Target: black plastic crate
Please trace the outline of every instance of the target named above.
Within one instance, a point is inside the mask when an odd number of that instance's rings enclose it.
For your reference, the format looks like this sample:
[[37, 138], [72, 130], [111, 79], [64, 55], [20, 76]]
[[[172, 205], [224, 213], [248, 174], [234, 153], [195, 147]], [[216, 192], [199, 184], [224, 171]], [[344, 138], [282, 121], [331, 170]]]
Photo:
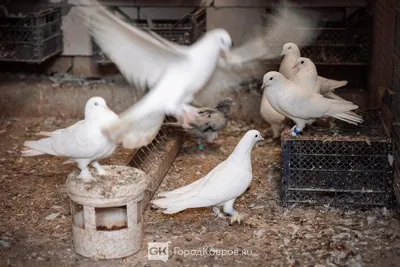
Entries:
[[51, 8], [33, 13], [15, 16], [1, 17], [0, 20], [0, 61], [26, 62], [41, 63], [50, 57], [62, 52], [63, 48], [62, 32], [61, 27], [61, 8]]
[[[279, 47], [276, 49], [281, 49], [284, 43], [289, 42], [293, 42], [300, 46], [303, 57], [308, 57], [316, 64], [345, 65], [368, 65], [371, 59], [370, 55], [371, 51], [372, 25], [372, 17], [367, 8], [360, 8], [355, 12], [350, 15], [346, 13], [346, 8], [319, 8], [316, 10], [322, 14], [324, 18], [318, 28], [310, 29], [308, 31], [314, 31], [317, 37], [312, 43], [305, 46], [303, 44], [302, 36], [298, 36], [298, 39], [288, 40], [281, 40], [278, 35], [277, 40], [273, 40], [273, 45]], [[264, 17], [264, 25], [268, 27], [268, 13]], [[342, 18], [338, 20], [337, 17]]]
[[392, 99], [391, 103], [390, 108], [392, 112], [393, 120], [395, 122], [400, 123], [400, 91], [399, 91], [392, 95]]
[[354, 126], [338, 120], [330, 119], [322, 119], [306, 129], [300, 136], [294, 137], [286, 133], [282, 135], [281, 140], [282, 152], [281, 157], [282, 161], [281, 178], [281, 203], [286, 206], [294, 203], [321, 204], [329, 204], [333, 206], [346, 206], [389, 205], [392, 197], [393, 165], [393, 148], [392, 139], [388, 137], [383, 127], [378, 110], [366, 110], [361, 113], [365, 121], [362, 125]]
[[[177, 43], [181, 45], [189, 45], [193, 43], [201, 36], [206, 32], [206, 8], [198, 8], [193, 12], [187, 15], [180, 20], [164, 20], [154, 19], [150, 21], [144, 20], [136, 20], [131, 23], [140, 29], [153, 31], [162, 37], [172, 42]], [[92, 38], [92, 49], [93, 55], [92, 60], [98, 63], [109, 63], [111, 62]]]

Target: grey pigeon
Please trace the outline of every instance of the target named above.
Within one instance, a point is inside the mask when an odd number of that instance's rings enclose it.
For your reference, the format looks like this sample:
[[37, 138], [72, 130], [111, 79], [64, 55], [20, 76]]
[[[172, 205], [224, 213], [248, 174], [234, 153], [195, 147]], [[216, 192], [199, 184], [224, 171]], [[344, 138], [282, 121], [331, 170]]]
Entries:
[[208, 143], [212, 143], [217, 136], [219, 132], [223, 130], [226, 126], [230, 117], [230, 108], [234, 101], [230, 98], [226, 98], [218, 103], [218, 104], [214, 109], [210, 108], [199, 108], [198, 111], [199, 116], [187, 126], [184, 126], [181, 122], [173, 123], [166, 123], [163, 125], [170, 126], [181, 127], [187, 134], [196, 139], [199, 149], [202, 150], [204, 146], [202, 141], [206, 140]]

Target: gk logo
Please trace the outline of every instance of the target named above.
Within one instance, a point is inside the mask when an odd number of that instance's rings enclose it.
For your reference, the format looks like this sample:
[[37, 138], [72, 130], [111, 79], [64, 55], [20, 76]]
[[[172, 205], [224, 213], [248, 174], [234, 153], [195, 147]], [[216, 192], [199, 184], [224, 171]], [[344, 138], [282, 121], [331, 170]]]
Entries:
[[168, 242], [152, 242], [148, 243], [148, 260], [161, 260], [165, 262], [167, 261], [169, 257], [168, 244], [171, 243], [170, 241]]

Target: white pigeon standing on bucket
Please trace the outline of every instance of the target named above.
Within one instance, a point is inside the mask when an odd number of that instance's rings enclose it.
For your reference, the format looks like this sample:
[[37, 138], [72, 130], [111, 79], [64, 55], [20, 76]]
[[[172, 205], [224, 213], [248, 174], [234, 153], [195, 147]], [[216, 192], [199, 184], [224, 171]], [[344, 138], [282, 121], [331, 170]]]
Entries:
[[304, 128], [306, 124], [310, 125], [318, 118], [330, 116], [356, 125], [362, 123], [362, 119], [357, 114], [353, 115], [349, 111], [357, 109], [359, 107], [351, 102], [344, 100], [329, 99], [317, 93], [310, 93], [304, 90], [286, 78], [281, 73], [274, 71], [270, 71], [264, 75], [262, 87], [266, 89], [266, 95], [270, 103], [275, 110], [294, 121], [295, 125], [291, 130], [292, 136], [297, 136]]
[[104, 131], [113, 141], [121, 143], [127, 148], [137, 148], [149, 144], [155, 137], [162, 125], [165, 115], [171, 115], [183, 118], [184, 126], [197, 117], [197, 109], [190, 105], [196, 93], [200, 93], [203, 100], [211, 102], [215, 97], [217, 93], [252, 78], [256, 75], [263, 75], [260, 60], [278, 57], [279, 53], [272, 49], [270, 43], [278, 36], [283, 36], [285, 40], [294, 35], [304, 37], [306, 44], [314, 37], [314, 33], [310, 30], [316, 22], [308, 17], [299, 15], [287, 8], [277, 12], [277, 17], [270, 30], [264, 35], [252, 39], [247, 43], [231, 51], [232, 41], [227, 31], [223, 29], [214, 29], [208, 32], [193, 44], [189, 46], [182, 46], [168, 41], [154, 33], [142, 31], [136, 27], [125, 22], [100, 5], [94, 0], [89, 0], [85, 3], [93, 7], [79, 7], [94, 39], [104, 53], [114, 62], [128, 82], [132, 83], [137, 90], [151, 89], [141, 100], [120, 115], [120, 120], [107, 126]]
[[[282, 75], [288, 79], [291, 79], [294, 74], [298, 71], [292, 67], [297, 64], [297, 60], [301, 57], [300, 51], [297, 45], [293, 43], [287, 43], [283, 45], [281, 56], [284, 57], [280, 65], [279, 71]], [[339, 81], [318, 76], [319, 81], [321, 84], [321, 92], [329, 92], [341, 87], [345, 86], [348, 82], [344, 80], [343, 81]]]
[[235, 200], [245, 192], [249, 186], [253, 178], [252, 172], [251, 155], [252, 149], [255, 144], [263, 138], [258, 130], [250, 130], [241, 139], [230, 156], [224, 161], [219, 164], [204, 177], [190, 184], [169, 192], [164, 192], [157, 195], [164, 198], [154, 200], [150, 203], [163, 210], [163, 214], [173, 214], [191, 208], [210, 207], [211, 205], [216, 216], [223, 217], [219, 207], [223, 207], [224, 213], [231, 215], [231, 223], [236, 221], [240, 224], [243, 218], [233, 207]]
[[85, 118], [82, 120], [68, 127], [51, 132], [41, 132], [40, 134], [49, 136], [49, 137], [34, 141], [27, 141], [24, 143], [25, 149], [21, 151], [23, 156], [34, 156], [47, 154], [50, 155], [68, 158], [76, 163], [81, 171], [77, 178], [82, 179], [85, 183], [94, 180], [87, 166], [92, 163], [93, 166], [101, 176], [107, 173], [97, 161], [111, 155], [116, 150], [116, 144], [102, 133], [102, 128], [109, 123], [118, 120], [118, 115], [109, 109], [104, 99], [100, 97], [92, 97], [87, 102], [85, 106]]

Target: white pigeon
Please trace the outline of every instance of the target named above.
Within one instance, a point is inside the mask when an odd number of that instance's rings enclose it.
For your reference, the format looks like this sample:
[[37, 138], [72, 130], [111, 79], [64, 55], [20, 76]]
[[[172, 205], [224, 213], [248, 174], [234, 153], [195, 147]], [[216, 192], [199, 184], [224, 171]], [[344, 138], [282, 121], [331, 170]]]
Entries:
[[314, 63], [308, 58], [303, 57], [299, 57], [293, 67], [295, 70], [295, 72], [290, 79], [292, 81], [296, 84], [304, 89], [310, 90], [313, 92], [319, 93], [325, 96], [325, 97], [340, 100], [345, 100], [333, 92], [337, 87], [333, 87], [329, 88], [326, 86], [322, 88], [322, 83], [331, 81], [336, 82], [333, 80], [329, 80], [325, 78], [318, 76], [316, 67]]
[[172, 191], [160, 193], [158, 196], [162, 196], [166, 198], [160, 198], [152, 201], [152, 204], [159, 208], [164, 209], [163, 214], [171, 214], [179, 212], [189, 208], [196, 208], [213, 206], [214, 213], [219, 217], [223, 217], [219, 207], [223, 207], [224, 213], [231, 215], [231, 223], [236, 221], [240, 222], [243, 218], [233, 207], [236, 198], [242, 195], [248, 188], [253, 178], [252, 174], [251, 153], [253, 146], [259, 141], [264, 139], [257, 130], [250, 130], [243, 136], [230, 156], [224, 161], [219, 164], [204, 177], [190, 184]]
[[[294, 74], [296, 73], [296, 69], [292, 67], [297, 64], [297, 60], [301, 57], [300, 51], [297, 45], [293, 43], [284, 44], [282, 49], [281, 56], [285, 56], [284, 57], [280, 65], [279, 72], [284, 75], [287, 79], [291, 79]], [[348, 82], [344, 80], [343, 81], [339, 81], [318, 76], [319, 81], [321, 84], [321, 92], [324, 94], [332, 91], [337, 88], [345, 86]]]
[[263, 83], [262, 87], [266, 89], [266, 95], [270, 103], [275, 110], [294, 121], [295, 125], [291, 130], [292, 136], [297, 136], [304, 128], [307, 124], [309, 125], [319, 118], [328, 116], [336, 118], [356, 125], [362, 122], [359, 117], [348, 113], [349, 111], [359, 108], [350, 101], [329, 99], [317, 93], [309, 93], [304, 90], [286, 78], [279, 72], [272, 71], [265, 74], [263, 78]]
[[[278, 57], [279, 53], [272, 51], [269, 37], [274, 38], [279, 35], [300, 35], [305, 36], [305, 42], [313, 38], [313, 33], [309, 29], [316, 23], [307, 17], [298, 15], [286, 8], [278, 13], [275, 22], [265, 36], [255, 38], [242, 46], [230, 51], [232, 40], [227, 31], [223, 29], [216, 29], [209, 31], [202, 37], [190, 46], [182, 46], [168, 41], [154, 33], [145, 32], [123, 21], [93, 0], [88, 0], [88, 4], [98, 8], [80, 7], [91, 34], [104, 53], [115, 63], [125, 78], [139, 90], [151, 89], [139, 102], [120, 115], [120, 120], [106, 127], [104, 131], [112, 140], [123, 143], [125, 148], [138, 148], [151, 142], [154, 138], [162, 125], [165, 115], [173, 115], [179, 117], [183, 117], [185, 126], [197, 117], [197, 109], [190, 105], [196, 93], [203, 94], [199, 98], [209, 102], [217, 93], [254, 76], [263, 74], [259, 60]], [[303, 26], [304, 30], [294, 29]]]
[[284, 123], [285, 117], [274, 109], [269, 102], [266, 96], [266, 93], [265, 88], [262, 95], [262, 98], [260, 108], [260, 114], [262, 117], [271, 127], [273, 135], [272, 136], [272, 140], [268, 141], [272, 141], [275, 139], [279, 138], [282, 131], [284, 127]]
[[[321, 80], [319, 78], [315, 64], [308, 58], [301, 57], [297, 59], [296, 64], [292, 67], [297, 70], [290, 79], [291, 81], [302, 89], [309, 93], [316, 93], [321, 94], [325, 97], [338, 100], [342, 100], [346, 101], [346, 100], [335, 94], [331, 90], [327, 90], [323, 91], [321, 84]], [[359, 122], [364, 122], [361, 116], [353, 112], [349, 111], [348, 114], [355, 117], [359, 118]]]
[[66, 128], [57, 130], [52, 132], [41, 132], [41, 134], [49, 137], [34, 141], [26, 141], [23, 145], [27, 148], [22, 151], [22, 156], [34, 156], [46, 154], [54, 156], [66, 157], [75, 162], [81, 171], [78, 177], [87, 182], [94, 179], [89, 171], [88, 166], [91, 162], [100, 175], [106, 174], [106, 172], [97, 161], [111, 155], [116, 150], [116, 144], [110, 140], [102, 132], [102, 128], [109, 123], [118, 120], [118, 115], [108, 108], [104, 99], [100, 97], [92, 97], [87, 102], [85, 106], [85, 118], [82, 120]]

